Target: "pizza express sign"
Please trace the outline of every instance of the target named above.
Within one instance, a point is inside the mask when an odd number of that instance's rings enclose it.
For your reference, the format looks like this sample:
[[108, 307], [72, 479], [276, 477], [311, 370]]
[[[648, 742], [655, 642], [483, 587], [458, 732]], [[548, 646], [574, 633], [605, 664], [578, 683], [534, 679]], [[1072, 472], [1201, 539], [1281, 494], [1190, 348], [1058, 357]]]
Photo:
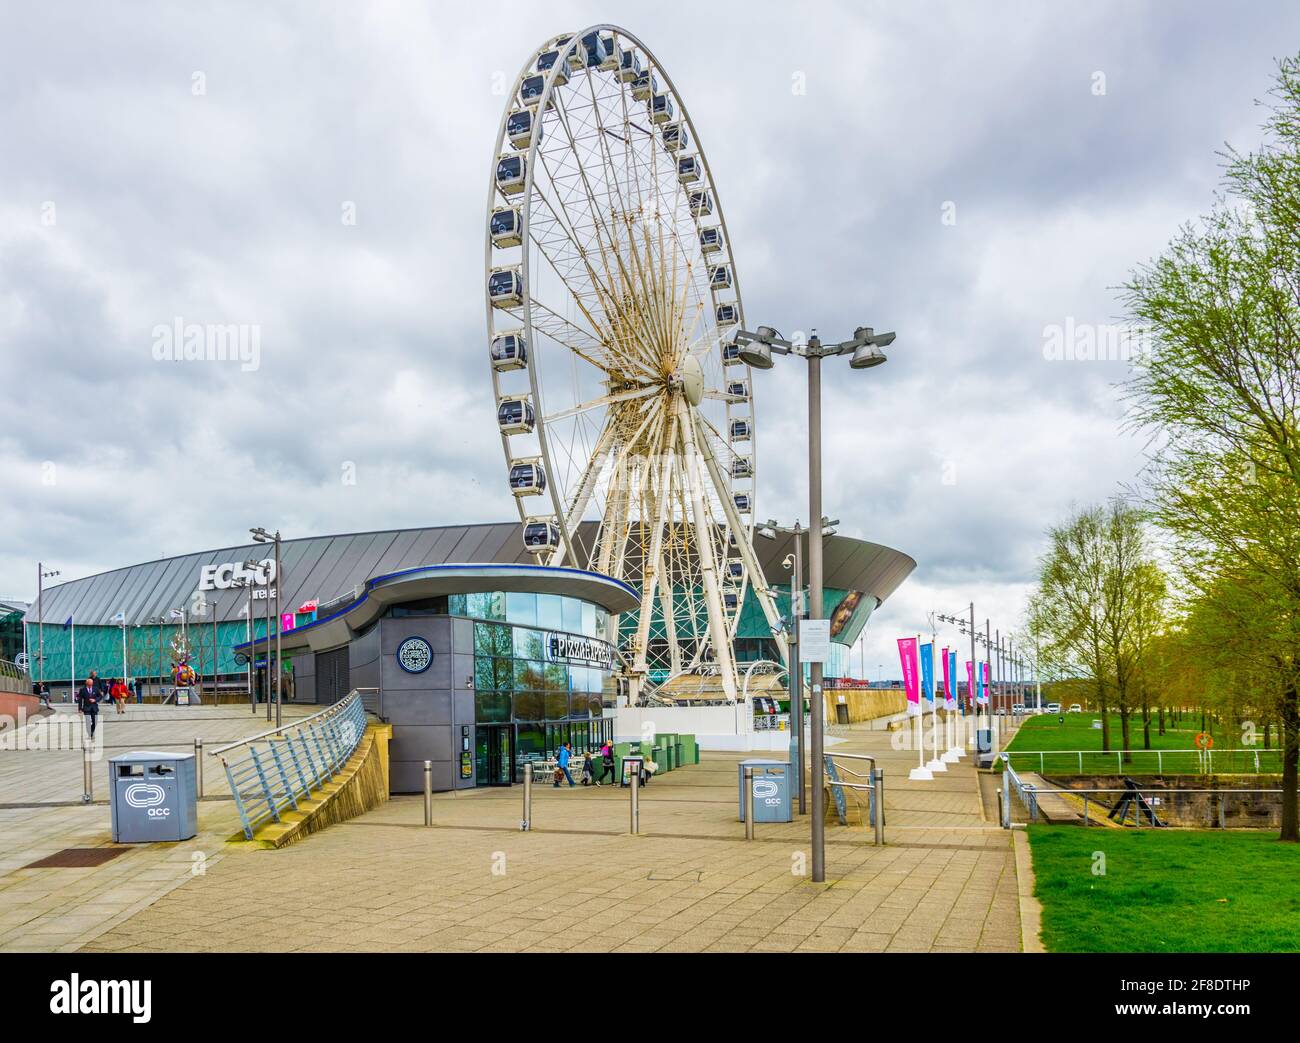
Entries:
[[613, 667], [614, 649], [608, 643], [592, 638], [572, 634], [551, 632], [546, 635], [546, 650], [548, 659], [560, 661], [578, 661], [596, 665], [609, 671]]

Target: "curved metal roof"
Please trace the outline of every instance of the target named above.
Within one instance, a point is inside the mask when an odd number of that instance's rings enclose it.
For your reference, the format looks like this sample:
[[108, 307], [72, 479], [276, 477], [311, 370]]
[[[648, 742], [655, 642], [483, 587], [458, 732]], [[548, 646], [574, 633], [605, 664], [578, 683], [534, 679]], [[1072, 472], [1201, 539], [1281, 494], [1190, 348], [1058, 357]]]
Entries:
[[[283, 605], [296, 607], [313, 598], [324, 603], [354, 593], [371, 578], [431, 565], [454, 564], [534, 564], [534, 559], [522, 549], [519, 522], [509, 522], [377, 531], [286, 540], [282, 542]], [[201, 567], [268, 557], [266, 544], [246, 543], [133, 565], [45, 588], [40, 613], [46, 623], [61, 624], [71, 616], [81, 625], [110, 625], [117, 612], [123, 612], [128, 624], [144, 623], [186, 603], [197, 586]], [[916, 567], [913, 558], [886, 546], [836, 535], [824, 539], [824, 581], [827, 587], [864, 591], [883, 602]], [[756, 552], [769, 584], [779, 585], [787, 578], [781, 562], [792, 549], [792, 537], [755, 541]], [[206, 592], [219, 620], [236, 620], [247, 598], [238, 588]], [[588, 545], [594, 540], [596, 521], [581, 524], [578, 540]], [[254, 601], [254, 611], [260, 616], [267, 602]], [[27, 612], [28, 621], [37, 622], [36, 605]]]
[[[615, 614], [636, 608], [640, 602], [636, 590], [621, 581], [601, 574], [578, 569], [527, 564], [445, 564], [424, 566], [375, 577], [367, 582], [361, 594], [334, 613], [279, 635], [282, 647], [322, 649], [338, 646], [379, 617], [388, 605], [449, 594], [502, 590], [562, 594], [591, 602]], [[240, 650], [266, 643], [264, 638], [234, 646]]]

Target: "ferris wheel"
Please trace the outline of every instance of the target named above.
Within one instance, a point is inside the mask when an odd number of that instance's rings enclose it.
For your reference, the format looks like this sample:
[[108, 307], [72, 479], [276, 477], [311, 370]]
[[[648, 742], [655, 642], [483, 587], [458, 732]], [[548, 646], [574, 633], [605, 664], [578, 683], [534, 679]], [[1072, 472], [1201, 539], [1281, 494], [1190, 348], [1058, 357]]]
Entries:
[[779, 618], [752, 547], [756, 458], [750, 374], [729, 335], [744, 321], [739, 285], [716, 185], [685, 105], [662, 66], [644, 44], [621, 28], [605, 25], [552, 38], [528, 57], [515, 82], [500, 124], [489, 187], [485, 256], [486, 316], [497, 421], [526, 549], [542, 563], [594, 569], [639, 588], [641, 608], [620, 627], [625, 670], [638, 686], [689, 672], [717, 673], [729, 700], [738, 695], [733, 642], [747, 592], [752, 591], [785, 656]]

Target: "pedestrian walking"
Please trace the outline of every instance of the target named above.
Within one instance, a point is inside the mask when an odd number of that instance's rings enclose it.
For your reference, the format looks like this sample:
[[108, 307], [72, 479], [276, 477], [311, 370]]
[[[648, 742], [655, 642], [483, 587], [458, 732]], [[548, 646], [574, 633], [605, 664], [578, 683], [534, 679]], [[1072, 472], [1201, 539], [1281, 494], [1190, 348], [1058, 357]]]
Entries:
[[607, 740], [601, 745], [600, 752], [602, 764], [601, 774], [596, 785], [600, 785], [608, 775], [611, 784], [616, 784], [618, 780], [615, 765], [614, 750], [611, 742]]
[[128, 695], [128, 690], [123, 680], [119, 678], [115, 679], [110, 689], [110, 696], [116, 708], [118, 714], [125, 714], [124, 706]]
[[95, 681], [93, 676], [87, 679], [83, 687], [76, 693], [76, 702], [79, 712], [83, 714], [88, 731], [92, 741], [95, 735], [99, 711], [100, 695], [96, 688]]
[[582, 786], [589, 786], [595, 783], [594, 774], [594, 763], [590, 751], [584, 753], [581, 782]]
[[[557, 759], [559, 769], [567, 781], [570, 788], [576, 787], [576, 784], [570, 772], [569, 766], [572, 758], [572, 751], [571, 744], [567, 742], [560, 747]], [[559, 781], [557, 777], [555, 785], [559, 787]]]

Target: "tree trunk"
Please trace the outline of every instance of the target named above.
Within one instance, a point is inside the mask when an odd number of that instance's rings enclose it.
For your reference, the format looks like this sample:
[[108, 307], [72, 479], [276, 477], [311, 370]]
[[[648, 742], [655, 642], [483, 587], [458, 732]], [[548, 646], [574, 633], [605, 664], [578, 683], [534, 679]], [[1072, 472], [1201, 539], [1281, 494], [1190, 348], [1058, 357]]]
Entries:
[[1118, 708], [1121, 720], [1122, 746], [1122, 763], [1131, 764], [1130, 722], [1131, 710], [1125, 703], [1120, 703]]
[[1300, 711], [1297, 688], [1293, 681], [1284, 692], [1282, 701], [1281, 724], [1283, 757], [1281, 831], [1279, 840], [1300, 844], [1300, 824], [1298, 820], [1297, 795], [1297, 779], [1300, 762]]
[[1102, 752], [1110, 752], [1110, 726], [1104, 682], [1099, 682], [1098, 687], [1098, 702], [1100, 715], [1102, 723]]
[[1165, 709], [1162, 704], [1158, 708], [1158, 734], [1162, 736], [1166, 734], [1165, 713]]

